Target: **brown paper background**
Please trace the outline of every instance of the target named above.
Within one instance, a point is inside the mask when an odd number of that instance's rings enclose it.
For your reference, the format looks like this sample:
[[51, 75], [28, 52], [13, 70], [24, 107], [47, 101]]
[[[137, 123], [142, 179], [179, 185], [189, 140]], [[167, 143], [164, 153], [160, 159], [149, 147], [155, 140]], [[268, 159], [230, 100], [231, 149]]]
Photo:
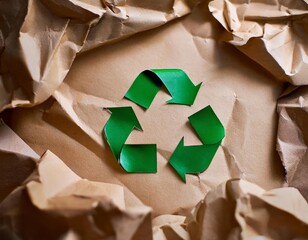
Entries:
[[[16, 0], [11, 7], [1, 1], [1, 24], [0, 107], [3, 111], [1, 116], [12, 130], [1, 130], [0, 148], [3, 153], [1, 164], [1, 172], [10, 169], [3, 179], [9, 183], [0, 192], [4, 198], [16, 187], [21, 185], [0, 204], [4, 214], [0, 215], [0, 234], [40, 237], [32, 227], [28, 234], [23, 229], [24, 220], [21, 216], [35, 205], [29, 197], [25, 184], [44, 185], [44, 174], [40, 174], [34, 164], [48, 149], [83, 180], [82, 185], [67, 191], [67, 197], [55, 200], [62, 208], [55, 210], [64, 220], [70, 222], [72, 217], [65, 215], [67, 202], [75, 198], [73, 192], [80, 188], [80, 194], [86, 194], [92, 182], [110, 183], [123, 186], [126, 209], [152, 208], [151, 217], [149, 209], [144, 211], [144, 223], [128, 223], [126, 216], [137, 214], [138, 210], [120, 210], [124, 220], [112, 220], [116, 215], [108, 215], [115, 227], [111, 235], [118, 231], [121, 236], [127, 236], [117, 226], [123, 224], [135, 229], [147, 229], [135, 238], [161, 239], [248, 239], [259, 236], [277, 239], [292, 237], [307, 237], [307, 220], [303, 215], [307, 210], [307, 204], [301, 194], [307, 199], [306, 176], [305, 172], [307, 159], [306, 87], [293, 88], [290, 84], [301, 85], [306, 84], [307, 56], [306, 26], [307, 18], [307, 3], [303, 1], [234, 1], [221, 0], [197, 2], [193, 1], [164, 1], [154, 3], [150, 1], [81, 1], [31, 0], [23, 2]], [[133, 131], [127, 143], [157, 143], [158, 174], [127, 174], [118, 165], [100, 132], [110, 116], [102, 107], [133, 106], [144, 132]], [[201, 143], [187, 122], [187, 116], [210, 104], [226, 128], [226, 135], [208, 170], [198, 175], [187, 175], [187, 184], [182, 183], [176, 173], [168, 164], [168, 160], [183, 135], [187, 146]], [[147, 112], [128, 100], [122, 98], [140, 71], [153, 68], [182, 68], [195, 83], [204, 82], [192, 107], [164, 104], [171, 97], [164, 88], [159, 92]], [[50, 237], [69, 239], [102, 237], [91, 224], [87, 233], [82, 232], [85, 226], [60, 224], [52, 228], [41, 228], [56, 233]], [[11, 172], [16, 167], [20, 173], [25, 163], [24, 156], [30, 163], [22, 178], [14, 182]], [[36, 206], [35, 221], [39, 222], [51, 213], [47, 209]], [[106, 194], [102, 193], [102, 197], [98, 202], [103, 209], [111, 205], [105, 201]], [[79, 214], [90, 214], [92, 207], [85, 210], [73, 209]], [[286, 229], [286, 235], [277, 228], [279, 220]], [[16, 226], [8, 224], [7, 218], [22, 223]], [[28, 146], [20, 150], [21, 138]], [[12, 217], [6, 217], [14, 208], [17, 213]], [[213, 202], [208, 208], [204, 209], [204, 202]], [[221, 219], [227, 222], [223, 227], [217, 223]], [[292, 188], [284, 188], [285, 185], [296, 187], [301, 193]], [[57, 185], [54, 177], [49, 186]], [[56, 168], [65, 169], [62, 163]], [[199, 219], [203, 214], [207, 220]], [[298, 203], [298, 209], [291, 208]], [[290, 220], [295, 225], [287, 225]], [[6, 146], [10, 141], [13, 147]], [[10, 159], [16, 159], [15, 165]]]
[[[28, 110], [18, 110], [13, 113], [13, 127], [37, 152], [42, 153], [47, 148], [54, 152], [80, 175], [86, 178], [98, 181], [115, 182], [119, 181], [124, 185], [145, 204], [154, 208], [154, 215], [169, 213], [191, 208], [212, 188], [229, 178], [242, 177], [269, 189], [281, 185], [283, 181], [282, 169], [274, 150], [276, 123], [275, 119], [276, 101], [284, 87], [259, 68], [254, 68], [252, 62], [246, 59], [230, 46], [223, 43], [216, 43], [212, 38], [215, 33], [210, 22], [203, 25], [205, 36], [199, 36], [191, 33], [187, 28], [199, 27], [199, 21], [206, 21], [201, 14], [208, 8], [205, 6], [185, 21], [172, 24], [162, 29], [142, 34], [113, 45], [104, 47], [82, 55], [75, 61], [64, 83], [53, 95], [60, 104], [54, 102], [43, 115], [39, 109]], [[101, 108], [115, 105], [119, 106], [132, 105], [145, 132], [133, 132], [127, 143], [157, 143], [158, 153], [158, 173], [141, 175], [135, 174], [124, 174], [114, 160], [106, 143], [102, 142], [101, 131], [110, 115]], [[210, 168], [199, 177], [188, 175], [188, 184], [182, 184], [167, 161], [183, 135], [188, 145], [201, 144], [187, 123], [187, 117], [208, 104], [212, 106], [226, 128], [227, 135]], [[122, 99], [135, 76], [145, 68], [183, 68], [195, 83], [204, 82], [193, 107], [167, 105], [163, 103], [170, 98], [164, 91], [160, 91], [149, 110], [145, 112], [130, 102]], [[31, 143], [27, 129], [29, 129], [35, 142]], [[29, 128], [23, 128], [17, 119], [22, 119], [22, 125]], [[86, 140], [85, 132], [92, 140]], [[75, 123], [69, 120], [64, 119], [74, 119]]]

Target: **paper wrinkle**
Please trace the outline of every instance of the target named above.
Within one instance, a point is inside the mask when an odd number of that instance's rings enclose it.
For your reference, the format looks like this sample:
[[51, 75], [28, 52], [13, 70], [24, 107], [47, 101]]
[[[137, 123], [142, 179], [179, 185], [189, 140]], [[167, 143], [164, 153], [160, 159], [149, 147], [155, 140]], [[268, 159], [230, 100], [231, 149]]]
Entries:
[[37, 160], [39, 159], [39, 155], [32, 150], [19, 136], [17, 136], [15, 132], [10, 128], [6, 125], [2, 119], [0, 119], [0, 151], [4, 151], [9, 152], [16, 153], [35, 159], [33, 160]]
[[[83, 94], [78, 94], [78, 92], [71, 91], [65, 84], [62, 84], [62, 85], [59, 90], [55, 91], [53, 95], [58, 102], [72, 120], [87, 134], [97, 143], [104, 146], [104, 142], [103, 141], [102, 136], [93, 131], [93, 129], [88, 126], [83, 120], [81, 120], [75, 111], [74, 108], [75, 103], [74, 102], [74, 97], [71, 95], [75, 95], [78, 99], [82, 98]], [[100, 107], [103, 108], [103, 106]]]
[[[278, 239], [283, 239], [306, 238], [308, 234], [308, 204], [297, 190], [293, 188], [282, 188], [266, 191], [254, 184], [243, 180], [238, 180], [234, 179], [222, 184], [215, 189], [208, 193], [204, 200], [197, 205], [191, 215], [187, 217], [185, 221], [192, 239], [251, 239], [255, 238]], [[284, 231], [279, 230], [284, 228]]]
[[[41, 103], [51, 96], [63, 81], [73, 62], [77, 53], [81, 50], [85, 51], [96, 47], [108, 42], [159, 26], [171, 20], [188, 14], [198, 1], [179, 0], [174, 2], [172, 7], [168, 4], [161, 4], [162, 9], [155, 9], [155, 5], [149, 4], [133, 5], [129, 2], [121, 1], [108, 1], [104, 2], [87, 0], [83, 1], [71, 0], [60, 1], [56, 0], [29, 0], [25, 1], [15, 0], [12, 4], [5, 2], [0, 6], [2, 20], [0, 26], [0, 93], [5, 93], [0, 96], [0, 110], [22, 106], [32, 106]], [[19, 66], [17, 72], [15, 67]]]
[[39, 157], [22, 139], [18, 136], [0, 119], [0, 203], [16, 188], [24, 184], [29, 176], [32, 174], [36, 166], [36, 162], [38, 161]]
[[189, 240], [190, 238], [189, 234], [186, 230], [184, 225], [185, 217], [184, 216], [174, 215], [162, 215], [158, 217], [157, 217], [152, 220], [153, 230], [153, 239], [155, 240], [159, 240], [178, 239]]
[[58, 158], [49, 151], [48, 151], [41, 157], [41, 162], [38, 167], [40, 177], [46, 197], [49, 198], [55, 195], [65, 188], [81, 180], [82, 179], [73, 172]]
[[[5, 41], [5, 48], [1, 56], [1, 73], [4, 84], [5, 90], [11, 94], [10, 98], [3, 101], [5, 103], [0, 107], [2, 111], [5, 108], [23, 104], [30, 105], [40, 103], [47, 99], [60, 84], [62, 82], [70, 67], [76, 54], [80, 49], [87, 35], [90, 25], [75, 23], [67, 18], [62, 18], [55, 15], [51, 12], [38, 0], [23, 1], [18, 20], [20, 26], [14, 24]], [[19, 66], [18, 71], [15, 70], [17, 64]]]
[[[45, 236], [49, 239], [62, 239], [63, 231], [67, 232], [66, 237], [74, 238], [89, 239], [111, 237], [116, 237], [116, 239], [151, 239], [152, 234], [151, 219], [151, 208], [144, 206], [127, 208], [125, 205], [124, 190], [120, 185], [89, 181], [81, 178], [73, 172], [55, 155], [48, 150], [42, 157], [38, 165], [38, 170], [39, 180], [31, 180], [24, 186], [11, 193], [5, 200], [0, 203], [0, 220], [1, 224], [0, 237], [7, 233], [2, 232], [3, 226], [9, 229], [9, 234], [17, 233], [22, 238], [41, 239], [41, 236]], [[31, 230], [28, 224], [36, 224], [37, 230]], [[26, 218], [22, 217], [25, 215], [29, 216]], [[31, 218], [31, 223], [27, 220]]]
[[308, 86], [302, 86], [290, 92], [282, 97], [278, 102], [278, 108], [279, 120], [277, 136], [277, 143], [276, 147], [286, 172], [286, 180], [289, 186], [298, 188], [305, 198], [308, 199], [308, 189], [304, 180], [308, 177], [307, 173], [308, 163], [307, 161], [308, 157], [308, 130], [307, 126], [308, 112]]
[[[213, 33], [212, 29], [220, 26], [207, 19], [212, 16], [206, 12], [206, 24], [201, 26], [206, 34], [198, 33], [199, 23], [203, 22], [206, 3], [197, 12], [182, 21], [176, 22], [162, 29], [138, 35], [124, 41], [103, 47], [79, 56], [65, 81], [53, 94], [57, 101], [44, 115], [42, 124], [47, 128], [46, 123], [51, 124], [57, 133], [57, 141], [44, 144], [53, 146], [52, 150], [60, 154], [64, 161], [86, 175], [105, 181], [120, 182], [144, 202], [154, 208], [154, 216], [176, 212], [180, 209], [190, 208], [210, 190], [222, 182], [234, 177], [244, 177], [269, 188], [280, 185], [283, 181], [283, 171], [277, 173], [273, 146], [276, 136], [274, 128], [276, 100], [280, 93], [280, 83], [269, 81], [269, 77], [261, 73], [251, 65], [252, 61], [248, 62], [230, 46], [214, 39], [219, 33]], [[228, 140], [223, 143], [209, 169], [198, 177], [187, 175], [189, 189], [180, 186], [178, 191], [169, 190], [166, 194], [161, 186], [173, 188], [178, 178], [168, 164], [168, 160], [183, 135], [189, 144], [199, 144], [199, 140], [187, 125], [187, 117], [208, 104], [211, 104], [226, 127]], [[145, 132], [133, 131], [128, 140], [128, 144], [141, 143], [158, 143], [158, 173], [154, 175], [147, 174], [143, 176], [123, 174], [122, 168], [113, 164], [114, 159], [108, 147], [102, 139], [102, 130], [110, 115], [101, 108], [106, 107], [133, 106]], [[133, 80], [141, 71], [155, 66], [159, 67], [174, 66], [175, 62], [177, 67], [184, 68], [195, 83], [205, 81], [193, 107], [186, 108], [163, 105], [170, 97], [166, 92], [160, 91], [151, 108], [145, 113], [139, 107], [122, 98]], [[89, 155], [88, 167], [84, 168], [80, 162], [82, 159], [74, 161], [58, 147], [59, 141], [69, 143], [66, 146], [79, 154]], [[174, 205], [161, 204], [162, 199], [174, 199]], [[180, 198], [180, 191], [188, 191], [189, 199]], [[169, 132], [160, 129], [168, 124], [170, 128]], [[87, 136], [77, 133], [80, 128]], [[143, 188], [137, 187], [145, 182], [147, 186]], [[176, 49], [188, 48], [184, 53]], [[156, 196], [151, 194], [155, 185]], [[197, 49], [194, 44], [197, 40], [199, 45]], [[208, 33], [213, 39], [205, 38]], [[95, 140], [95, 148], [93, 142], [88, 137]], [[163, 184], [161, 179], [168, 179]], [[249, 151], [256, 151], [252, 155]], [[173, 138], [168, 140], [172, 133]], [[165, 54], [171, 57], [165, 58]]]
[[[229, 168], [228, 169], [230, 173], [230, 178], [243, 177], [245, 180], [245, 174], [234, 152], [236, 152], [230, 147], [225, 147], [230, 145], [231, 146], [230, 141], [237, 140], [239, 145], [243, 148], [245, 143], [245, 139], [249, 136], [246, 135], [247, 117], [247, 111], [245, 107], [244, 102], [242, 104], [242, 100], [237, 97], [234, 92], [235, 99], [234, 97], [234, 103], [232, 111], [230, 118], [226, 127], [226, 132], [228, 135], [222, 143], [222, 148], [225, 155], [225, 159]], [[240, 131], [243, 135], [243, 137], [238, 137]], [[237, 131], [232, 130], [237, 128]]]
[[[27, 186], [28, 190], [33, 201], [38, 203], [40, 206], [40, 201], [35, 194], [32, 194], [32, 187], [38, 190], [44, 198], [46, 202], [55, 198], [75, 197], [79, 197], [87, 199], [95, 199], [98, 197], [102, 197], [110, 199], [119, 209], [125, 209], [124, 194], [123, 187], [118, 185], [105, 183], [93, 182], [82, 179], [71, 170], [55, 155], [48, 150], [42, 157], [38, 166], [38, 173], [40, 177], [41, 184], [30, 182]], [[49, 208], [47, 203], [45, 207]], [[53, 207], [52, 203], [50, 207], [51, 208]]]
[[[140, 239], [151, 238], [151, 224], [150, 209], [143, 206], [139, 208], [125, 208], [127, 194], [134, 194], [157, 209], [158, 213], [178, 213], [184, 216], [163, 215], [153, 220], [154, 239], [197, 239], [196, 234], [208, 239], [228, 235], [232, 239], [262, 237], [275, 238], [268, 233], [279, 228], [268, 225], [275, 222], [275, 216], [283, 216], [281, 226], [288, 231], [302, 227], [298, 232], [303, 238], [307, 223], [305, 203], [296, 190], [290, 188], [268, 191], [247, 182], [230, 183], [207, 194], [208, 190], [216, 188], [216, 184], [231, 177], [241, 177], [251, 180], [251, 176], [264, 177], [263, 185], [276, 186], [274, 174], [267, 162], [276, 160], [273, 156], [266, 156], [259, 153], [261, 145], [266, 153], [271, 149], [269, 126], [263, 123], [260, 115], [264, 114], [265, 121], [276, 121], [271, 109], [274, 104], [280, 85], [270, 83], [270, 77], [265, 77], [256, 70], [250, 71], [243, 61], [237, 61], [236, 54], [216, 40], [223, 32], [218, 22], [213, 22], [205, 4], [194, 11], [199, 13], [182, 21], [153, 32], [148, 39], [140, 37], [129, 39], [126, 47], [133, 49], [129, 52], [117, 44], [122, 60], [131, 55], [135, 57], [126, 62], [117, 62], [118, 54], [109, 58], [110, 52], [103, 52], [105, 58], [98, 59], [89, 52], [94, 68], [89, 70], [83, 81], [90, 85], [94, 80], [90, 71], [104, 64], [109, 67], [98, 77], [120, 82], [117, 73], [121, 69], [130, 80], [145, 65], [163, 67], [167, 65], [188, 68], [194, 79], [205, 78], [204, 93], [208, 98], [200, 99], [198, 104], [211, 103], [219, 111], [227, 128], [227, 137], [219, 150], [213, 168], [197, 177], [188, 176], [190, 187], [186, 189], [177, 184], [178, 180], [167, 167], [166, 156], [171, 153], [170, 149], [161, 147], [158, 154], [161, 176], [141, 176], [142, 182], [130, 175], [125, 176], [117, 170], [107, 171], [110, 161], [93, 151], [104, 145], [100, 134], [105, 120], [110, 116], [103, 113], [102, 106], [117, 106], [123, 104], [112, 100], [108, 83], [102, 81], [92, 87], [99, 90], [92, 94], [79, 82], [77, 76], [62, 82], [75, 56], [81, 50], [86, 51], [95, 47], [159, 25], [190, 12], [192, 5], [185, 1], [165, 1], [166, 5], [157, 3], [128, 1], [108, 1], [105, 8], [99, 1], [49, 0], [36, 1], [32, 0], [29, 5], [22, 2], [10, 4], [16, 7], [5, 15], [6, 23], [0, 23], [3, 38], [14, 47], [21, 28], [18, 24], [25, 26], [21, 35], [21, 45], [26, 46], [30, 41], [37, 50], [24, 49], [23, 63], [17, 75], [22, 77], [32, 74], [26, 81], [16, 81], [5, 70], [8, 52], [1, 55], [0, 98], [1, 107], [30, 106], [51, 95], [57, 99], [49, 113], [37, 114], [42, 109], [19, 109], [9, 112], [15, 116], [14, 127], [28, 143], [41, 150], [50, 145], [70, 167], [94, 178], [123, 184], [111, 196], [120, 195], [112, 201], [108, 195], [110, 185], [82, 179], [71, 171], [50, 151], [38, 165], [37, 178], [19, 182], [13, 188], [20, 186], [0, 204], [0, 223], [8, 223], [0, 229], [0, 235], [12, 227], [26, 237], [33, 239], [32, 228], [43, 233], [46, 238], [83, 239], [103, 238], [110, 235], [120, 236], [124, 239], [138, 235]], [[246, 44], [238, 48], [281, 78], [285, 78], [284, 68], [292, 74], [286, 80], [303, 83], [305, 74], [306, 45], [299, 46], [298, 42], [303, 41], [306, 31], [300, 29], [305, 21], [307, 11], [296, 6], [300, 1], [284, 1], [289, 7], [280, 6], [280, 12], [276, 8], [278, 1], [268, 1], [264, 4], [253, 2], [232, 4], [236, 1], [228, 1], [228, 10], [237, 16], [225, 16], [223, 10], [221, 17], [229, 31], [229, 26], [240, 31], [231, 43], [242, 42], [244, 37], [249, 39]], [[294, 99], [288, 95], [278, 101], [281, 110], [277, 144], [282, 159], [288, 172], [289, 185], [298, 187], [303, 195], [307, 196], [305, 183], [306, 175], [306, 124], [297, 122], [305, 121], [307, 97], [302, 93]], [[74, 138], [76, 127], [66, 138], [62, 138], [60, 127], [47, 125], [44, 117], [53, 115], [56, 107], [61, 108], [57, 114], [67, 117], [86, 134], [83, 139]], [[36, 20], [42, 13], [31, 6], [51, 12], [45, 16], [51, 16], [49, 20], [59, 24], [47, 33], [43, 27], [41, 33], [33, 32], [29, 19]], [[157, 177], [170, 181], [169, 185], [163, 182], [162, 187], [175, 194], [172, 202], [155, 184], [161, 183]], [[196, 199], [200, 199], [206, 196], [195, 208], [195, 215], [186, 217], [184, 213], [195, 204]], [[21, 150], [20, 155], [36, 155], [35, 159], [30, 161], [36, 164], [38, 157], [33, 150]], [[254, 127], [259, 130], [266, 130], [261, 142], [260, 136], [250, 135]], [[84, 142], [93, 139], [96, 147], [90, 146], [88, 151], [81, 149]], [[17, 66], [18, 51], [9, 50], [13, 58], [11, 66]], [[181, 53], [175, 54], [181, 46], [188, 47], [183, 61]], [[266, 57], [258, 58], [251, 53], [270, 52]], [[52, 177], [64, 171], [67, 181]], [[47, 170], [55, 163], [61, 169], [56, 172]], [[142, 50], [142, 54], [135, 54], [134, 42]], [[257, 151], [251, 154], [252, 162], [244, 148]], [[157, 52], [148, 63], [147, 57], [153, 50]], [[227, 105], [231, 102], [230, 91], [235, 93], [234, 104]], [[14, 158], [24, 161], [23, 156], [13, 153]], [[106, 99], [99, 96], [99, 91], [107, 92]], [[263, 98], [260, 105], [253, 91]], [[18, 16], [16, 8], [30, 7], [28, 12], [21, 8]], [[58, 4], [64, 4], [65, 13], [61, 12]], [[83, 164], [78, 162], [77, 154], [82, 155]], [[140, 183], [145, 187], [140, 190], [134, 187]], [[8, 153], [18, 150], [6, 147]], [[158, 45], [158, 36], [165, 45]], [[68, 151], [66, 141], [73, 146]], [[118, 92], [126, 88], [126, 81]], [[263, 156], [258, 163], [255, 156]], [[160, 201], [155, 198], [154, 193], [160, 196]], [[175, 58], [169, 61], [165, 55]], [[167, 14], [163, 9], [172, 9]], [[109, 46], [112, 52], [117, 49]], [[163, 92], [158, 99], [165, 97]], [[0, 151], [3, 145], [0, 138]], [[48, 228], [44, 225], [47, 218]], [[59, 121], [59, 125], [68, 123]], [[159, 51], [164, 48], [164, 55]], [[36, 53], [35, 59], [30, 55]], [[138, 201], [136, 197], [130, 201]], [[60, 217], [54, 220], [55, 215]]]
[[[93, 182], [81, 178], [71, 170], [55, 155], [48, 150], [37, 164], [39, 178], [33, 178], [23, 186], [19, 187], [0, 203], [0, 236], [14, 236], [14, 232], [33, 239], [40, 239], [36, 233], [44, 234], [49, 233], [51, 239], [63, 238], [68, 239], [101, 238], [107, 236], [115, 236], [119, 239], [151, 239], [153, 234], [153, 239], [248, 239], [260, 237], [285, 239], [300, 238], [308, 238], [308, 204], [296, 188], [279, 188], [267, 191], [252, 183], [237, 179], [229, 180], [210, 191], [196, 206], [190, 215], [162, 215], [151, 220], [150, 214], [151, 209], [144, 206], [129, 208], [125, 208], [124, 191], [123, 186], [98, 182]], [[296, 100], [293, 92], [281, 101], [285, 106], [288, 98], [294, 102], [302, 100]], [[29, 223], [37, 226], [35, 232], [30, 231]], [[303, 94], [302, 88], [295, 91], [301, 98]], [[0, 127], [8, 128], [3, 122]], [[29, 218], [22, 218], [26, 214]], [[31, 223], [27, 220], [31, 217]]]
[[289, 82], [296, 85], [303, 85], [308, 83], [303, 76], [307, 75], [308, 71], [308, 44], [306, 40], [307, 33], [308, 9], [307, 3], [302, 0], [296, 1], [285, 1], [279, 0], [263, 2], [256, 1], [222, 0], [216, 0], [209, 3], [209, 8], [213, 15], [229, 33], [224, 39], [235, 46], [246, 55], [251, 58], [274, 75], [278, 79]]
[[[108, 119], [103, 114], [103, 108], [111, 106], [116, 108], [124, 104], [122, 103], [117, 103], [80, 92], [71, 87], [68, 84], [64, 83], [55, 91], [54, 96], [58, 103], [64, 111], [77, 126], [99, 144], [104, 146], [104, 148], [108, 148], [104, 141], [101, 143], [96, 140], [102, 140], [102, 128]], [[197, 189], [199, 189], [203, 196], [205, 196], [209, 189], [214, 187], [221, 182], [231, 178], [240, 177], [242, 173], [238, 166], [237, 161], [233, 155], [227, 154], [225, 152], [228, 147], [223, 147], [224, 154], [217, 158], [220, 162], [223, 159], [226, 163], [224, 166], [224, 172], [228, 172], [228, 177], [224, 176], [219, 180], [211, 179], [210, 181], [203, 179], [207, 177], [207, 172], [204, 172], [202, 179], [197, 176], [196, 181], [189, 183]], [[241, 112], [242, 119], [245, 123], [245, 111], [244, 107], [236, 105], [240, 104], [238, 99], [234, 98], [232, 106], [231, 114], [228, 118], [228, 122], [227, 127], [230, 122], [234, 121], [233, 116], [236, 113]], [[157, 153], [164, 158], [166, 165], [172, 152], [167, 149], [158, 148]], [[188, 178], [196, 178], [190, 174]], [[54, 114], [51, 110], [48, 114]], [[246, 125], [242, 121], [240, 125]], [[135, 107], [133, 104], [127, 101], [131, 105]], [[234, 124], [239, 124], [236, 120]], [[126, 183], [126, 186], [129, 190], [129, 187]], [[186, 144], [191, 145], [191, 142]], [[99, 120], [100, 117], [103, 120]], [[228, 141], [227, 144], [231, 144]]]
[[97, 22], [99, 18], [101, 18], [106, 11], [102, 8], [91, 4], [90, 0], [89, 3], [77, 0], [63, 0], [65, 1], [57, 0], [41, 0], [43, 4], [55, 14], [64, 18], [68, 18], [81, 21], [85, 23], [93, 21], [96, 23]]
[[184, 16], [191, 12], [192, 8], [200, 2], [193, 0], [194, 1], [178, 0], [174, 1], [170, 0], [168, 1], [155, 2], [155, 4], [148, 2], [127, 1], [125, 4], [122, 2], [107, 4], [106, 15], [101, 19], [97, 25], [92, 28], [85, 44], [82, 50], [83, 52], [102, 45], [111, 41], [115, 41], [133, 34], [160, 26], [171, 20]]

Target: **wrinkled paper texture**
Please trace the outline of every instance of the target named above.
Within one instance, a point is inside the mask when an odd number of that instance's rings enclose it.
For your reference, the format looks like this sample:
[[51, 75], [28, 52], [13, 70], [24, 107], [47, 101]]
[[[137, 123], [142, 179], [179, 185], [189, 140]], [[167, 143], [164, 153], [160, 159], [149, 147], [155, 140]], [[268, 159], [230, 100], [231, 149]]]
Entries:
[[[71, 170], [55, 155], [48, 150], [40, 159], [36, 169], [32, 169], [33, 173], [29, 179], [23, 183], [23, 186], [18, 188], [0, 203], [0, 239], [14, 239], [18, 236], [24, 239], [98, 239], [110, 237], [115, 237], [118, 239], [144, 239], [152, 236], [151, 215], [151, 208], [144, 206], [132, 207], [126, 208], [123, 187], [119, 185], [89, 181], [78, 176]], [[9, 162], [13, 159], [3, 156], [1, 160]], [[20, 170], [20, 165], [15, 167]]]
[[308, 3], [304, 0], [292, 1], [294, 0], [269, 0], [265, 1], [253, 0], [214, 0], [209, 3], [209, 8], [213, 15], [230, 34], [225, 36], [226, 40], [270, 72], [278, 79], [291, 82], [292, 84], [299, 85], [308, 84], [307, 76], [308, 72], [308, 43], [307, 39], [308, 31]]
[[277, 149], [286, 171], [286, 178], [288, 185], [298, 188], [298, 189], [308, 201], [308, 187], [306, 180], [308, 177], [308, 86], [297, 88], [287, 92], [278, 102], [279, 123], [278, 128], [277, 145]]
[[284, 239], [306, 239], [308, 236], [308, 204], [296, 188], [279, 188], [267, 191], [254, 184], [241, 180], [231, 180], [219, 186], [208, 194], [205, 199], [197, 205], [190, 216], [185, 220], [188, 226], [188, 230], [191, 234], [192, 239], [201, 239], [205, 240], [209, 239], [213, 240], [218, 239]]
[[188, 14], [197, 2], [193, 0], [157, 1], [153, 5], [152, 1], [137, 1], [71, 0], [14, 0], [10, 2], [0, 0], [0, 7], [0, 112], [4, 109], [19, 106], [32, 106], [46, 100], [64, 80], [78, 52], [87, 50], [118, 39], [149, 29], [162, 25], [171, 20]]
[[[250, 239], [254, 238], [277, 239], [307, 238], [307, 186], [307, 87], [294, 85], [307, 85], [307, 1], [276, 0], [260, 1], [217, 0], [211, 1], [178, 0], [174, 1], [100, 0], [14, 0], [10, 2], [0, 0], [0, 113], [5, 122], [0, 122], [0, 238], [61, 239]], [[103, 107], [133, 106], [144, 132], [133, 131], [128, 140], [129, 144], [157, 144], [158, 174], [125, 174], [114, 158], [102, 135], [102, 130], [111, 115]], [[209, 168], [197, 176], [187, 174], [187, 184], [183, 184], [167, 162], [182, 136], [186, 145], [200, 145], [200, 141], [188, 124], [187, 117], [208, 105], [211, 105], [226, 129], [226, 135]], [[194, 84], [203, 82], [194, 105], [190, 107], [164, 104], [171, 96], [163, 89], [157, 95], [149, 109], [145, 111], [123, 97], [138, 74], [144, 70], [156, 68], [180, 68], [186, 72]]]

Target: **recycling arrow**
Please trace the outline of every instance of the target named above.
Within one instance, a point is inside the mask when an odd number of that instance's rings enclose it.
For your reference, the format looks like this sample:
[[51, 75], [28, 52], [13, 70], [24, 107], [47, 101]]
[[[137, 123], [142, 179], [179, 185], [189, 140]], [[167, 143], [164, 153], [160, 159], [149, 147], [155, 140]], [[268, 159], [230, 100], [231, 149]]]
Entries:
[[201, 85], [201, 83], [195, 86], [184, 71], [180, 69], [154, 69], [150, 70], [146, 70], [140, 73], [135, 80], [125, 95], [126, 98], [132, 101], [146, 109], [149, 108], [153, 100], [163, 84], [164, 84], [167, 89], [173, 98], [166, 102], [169, 103], [187, 105], [193, 105], [195, 99]]
[[188, 118], [190, 123], [201, 140], [204, 145], [190, 146], [184, 146], [184, 138], [182, 138], [169, 160], [169, 162], [179, 175], [185, 183], [186, 181], [185, 174], [189, 173], [192, 174], [197, 174], [202, 172], [206, 170], [209, 166], [216, 152], [219, 147], [221, 142], [225, 135], [225, 131], [223, 126], [211, 107], [212, 106], [207, 106], [199, 111], [192, 115]]
[[119, 163], [127, 172], [134, 173], [140, 172], [145, 173], [153, 173], [157, 172], [156, 159], [156, 144], [125, 144], [128, 137], [134, 128], [138, 129], [142, 131], [142, 128], [132, 108], [133, 107], [114, 107], [112, 108], [105, 108], [111, 112], [111, 116], [107, 122], [104, 128], [104, 134], [113, 154]]

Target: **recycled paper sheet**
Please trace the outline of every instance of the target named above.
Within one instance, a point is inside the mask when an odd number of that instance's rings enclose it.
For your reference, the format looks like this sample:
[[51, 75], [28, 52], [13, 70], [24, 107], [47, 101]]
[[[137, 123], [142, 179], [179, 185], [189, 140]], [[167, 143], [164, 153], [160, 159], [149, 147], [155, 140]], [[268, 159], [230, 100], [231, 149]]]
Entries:
[[[300, 85], [307, 85], [307, 31], [308, 5], [306, 1], [258, 0], [168, 1], [32, 0], [15, 0], [9, 3], [0, 0], [0, 117], [4, 120], [0, 124], [0, 238], [13, 239], [140, 239], [247, 239], [255, 238], [278, 239], [307, 238], [308, 227], [307, 184], [307, 87]], [[127, 174], [116, 160], [103, 134], [103, 129], [111, 115], [104, 108], [132, 106], [143, 131], [132, 131], [125, 144], [157, 144], [157, 173], [143, 174]], [[168, 162], [179, 142], [184, 136], [186, 146], [202, 144], [188, 121], [188, 117], [210, 105], [225, 129], [225, 136], [208, 169], [197, 175], [186, 174], [186, 185]], [[196, 86], [203, 82], [192, 106], [165, 104], [171, 97], [165, 88], [160, 89], [147, 111], [124, 97], [137, 76], [146, 69], [182, 69]]]
[[[56, 154], [78, 174], [91, 180], [116, 183], [120, 181], [145, 204], [152, 207], [154, 216], [181, 211], [181, 209], [191, 209], [210, 189], [231, 178], [241, 177], [254, 182], [268, 189], [282, 185], [284, 180], [283, 168], [275, 151], [275, 137], [277, 125], [276, 114], [276, 101], [283, 89], [283, 84], [274, 80], [267, 74], [247, 59], [238, 56], [236, 50], [231, 46], [213, 40], [214, 29], [220, 29], [218, 23], [208, 21], [203, 25], [205, 36], [193, 37], [196, 33], [192, 32], [204, 18], [204, 12], [208, 9], [205, 3], [183, 22], [178, 22], [157, 30], [135, 36], [115, 44], [100, 48], [81, 55], [76, 60], [65, 81], [52, 95], [57, 100], [30, 110], [22, 109], [14, 111], [14, 121], [12, 125], [25, 140], [29, 137], [27, 129], [20, 127], [20, 124], [29, 126], [35, 136], [30, 136], [37, 141], [31, 146], [42, 155], [46, 147]], [[101, 108], [132, 105], [144, 132], [133, 131], [126, 144], [157, 144], [157, 174], [133, 175], [123, 174], [123, 170], [116, 162], [107, 143], [102, 140], [102, 129], [111, 115]], [[178, 176], [168, 164], [168, 160], [180, 140], [184, 135], [186, 145], [198, 145], [202, 144], [187, 123], [187, 117], [208, 105], [210, 104], [226, 129], [226, 136], [207, 171], [197, 176], [187, 175], [187, 184], [181, 184]], [[145, 68], [183, 68], [194, 83], [204, 82], [192, 107], [164, 104], [171, 97], [165, 91], [159, 91], [149, 109], [145, 111], [130, 101], [122, 98], [138, 74]], [[48, 139], [40, 136], [49, 136]], [[22, 118], [22, 122], [16, 121]]]

